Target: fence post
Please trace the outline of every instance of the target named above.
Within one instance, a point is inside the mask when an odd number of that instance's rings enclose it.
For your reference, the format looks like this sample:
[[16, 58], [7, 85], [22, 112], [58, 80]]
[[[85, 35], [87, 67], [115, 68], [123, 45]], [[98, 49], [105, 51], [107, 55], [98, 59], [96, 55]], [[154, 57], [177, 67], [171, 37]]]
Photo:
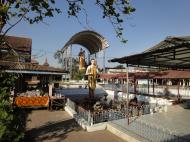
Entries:
[[91, 125], [91, 114], [89, 109], [88, 114], [88, 124]]
[[91, 117], [91, 127], [93, 124], [93, 114]]

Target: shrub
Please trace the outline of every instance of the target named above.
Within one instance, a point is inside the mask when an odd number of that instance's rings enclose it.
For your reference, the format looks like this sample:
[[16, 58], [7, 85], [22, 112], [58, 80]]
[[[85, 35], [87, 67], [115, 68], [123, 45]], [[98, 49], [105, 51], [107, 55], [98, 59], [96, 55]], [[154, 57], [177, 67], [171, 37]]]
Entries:
[[8, 73], [0, 73], [0, 141], [13, 142], [17, 142], [23, 138], [24, 137], [24, 133], [21, 131], [22, 127], [21, 114], [13, 108], [13, 107], [12, 103], [10, 99], [11, 95], [11, 93], [10, 93], [13, 88], [16, 78], [17, 80], [17, 75]]

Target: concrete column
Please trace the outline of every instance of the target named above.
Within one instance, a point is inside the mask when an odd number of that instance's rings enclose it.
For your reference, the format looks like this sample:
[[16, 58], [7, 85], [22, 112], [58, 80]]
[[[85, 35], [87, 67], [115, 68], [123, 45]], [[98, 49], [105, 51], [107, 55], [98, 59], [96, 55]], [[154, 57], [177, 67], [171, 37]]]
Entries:
[[177, 96], [179, 96], [179, 90], [181, 83], [179, 79], [178, 78], [177, 88], [178, 92]]
[[134, 76], [134, 92], [136, 95], [136, 78]]
[[149, 87], [150, 89], [149, 82], [149, 77], [148, 80], [148, 95], [149, 93]]
[[184, 78], [183, 81], [183, 87], [185, 87], [186, 83]]
[[179, 79], [179, 85], [182, 86], [182, 83]]
[[121, 79], [122, 91], [123, 93], [124, 91], [124, 81], [125, 80]]
[[53, 87], [53, 83], [50, 83], [48, 84], [49, 88], [49, 96], [52, 97], [53, 92], [52, 91]]
[[154, 83], [154, 78], [153, 81], [153, 96], [155, 94]]
[[116, 90], [113, 88], [115, 88], [114, 84], [115, 86], [114, 79], [112, 77], [111, 81], [112, 79], [112, 91]]
[[172, 80], [170, 78], [170, 85], [172, 85]]

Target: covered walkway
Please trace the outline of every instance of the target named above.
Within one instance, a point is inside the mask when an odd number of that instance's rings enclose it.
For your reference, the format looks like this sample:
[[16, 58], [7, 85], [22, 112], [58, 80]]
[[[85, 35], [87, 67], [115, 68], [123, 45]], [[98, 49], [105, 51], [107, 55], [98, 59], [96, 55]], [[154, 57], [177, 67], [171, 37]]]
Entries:
[[123, 57], [119, 58], [115, 58], [110, 60], [110, 62], [117, 62], [123, 64], [127, 64], [130, 66], [144, 67], [153, 68], [172, 69], [182, 69], [182, 70], [186, 69], [190, 69], [190, 36], [185, 36], [183, 37], [167, 37], [166, 39], [162, 41], [158, 44], [141, 53]]

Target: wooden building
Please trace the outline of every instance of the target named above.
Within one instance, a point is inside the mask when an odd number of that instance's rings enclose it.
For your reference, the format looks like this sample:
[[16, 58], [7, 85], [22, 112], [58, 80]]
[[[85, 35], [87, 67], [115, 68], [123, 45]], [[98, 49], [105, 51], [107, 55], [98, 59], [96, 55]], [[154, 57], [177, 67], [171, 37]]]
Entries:
[[3, 44], [1, 44], [0, 49], [0, 68], [4, 71], [10, 73], [15, 73], [19, 75], [19, 77], [17, 81], [16, 82], [15, 89], [15, 93], [20, 93], [35, 88], [39, 88], [46, 92], [48, 91], [48, 83], [55, 81], [59, 81], [62, 80], [62, 75], [66, 74], [65, 70], [64, 69], [56, 68], [49, 66], [48, 62], [47, 61], [47, 57], [43, 65], [39, 65], [37, 61], [31, 59], [32, 41], [30, 38], [26, 38], [10, 36], [6, 36], [3, 40]]

